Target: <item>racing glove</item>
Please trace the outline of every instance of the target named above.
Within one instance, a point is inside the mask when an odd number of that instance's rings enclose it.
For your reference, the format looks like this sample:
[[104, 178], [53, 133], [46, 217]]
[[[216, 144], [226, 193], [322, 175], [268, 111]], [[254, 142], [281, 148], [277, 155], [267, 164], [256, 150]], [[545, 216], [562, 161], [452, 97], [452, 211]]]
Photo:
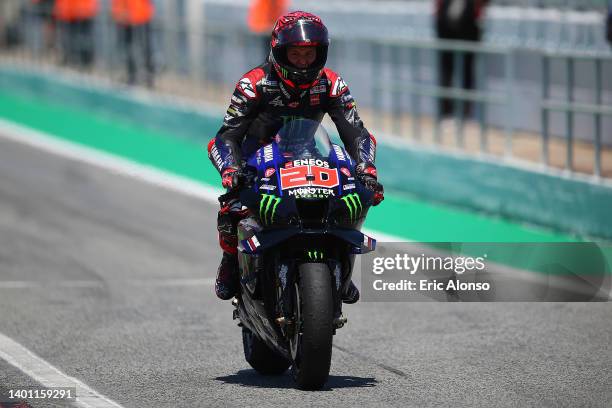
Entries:
[[366, 188], [374, 193], [373, 202], [374, 207], [384, 200], [384, 186], [377, 181], [377, 173], [376, 169], [373, 165], [365, 163], [360, 163], [356, 168], [356, 174], [357, 178]]
[[234, 167], [227, 167], [221, 174], [223, 187], [230, 189], [235, 186], [235, 173], [236, 173], [238, 169]]

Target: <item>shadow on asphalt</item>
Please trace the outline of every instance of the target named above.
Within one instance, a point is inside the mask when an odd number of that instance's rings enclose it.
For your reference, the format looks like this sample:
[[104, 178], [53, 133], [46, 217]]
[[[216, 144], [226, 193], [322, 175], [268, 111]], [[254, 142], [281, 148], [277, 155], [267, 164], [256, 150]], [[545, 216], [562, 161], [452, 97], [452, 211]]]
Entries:
[[[295, 388], [295, 383], [289, 374], [277, 376], [264, 376], [251, 369], [239, 371], [235, 374], [215, 378], [215, 380], [223, 382], [227, 384], [233, 384], [252, 387], [265, 388]], [[335, 389], [348, 388], [375, 387], [378, 382], [374, 377], [363, 377], [336, 375], [330, 375], [326, 384], [322, 391], [330, 391]]]

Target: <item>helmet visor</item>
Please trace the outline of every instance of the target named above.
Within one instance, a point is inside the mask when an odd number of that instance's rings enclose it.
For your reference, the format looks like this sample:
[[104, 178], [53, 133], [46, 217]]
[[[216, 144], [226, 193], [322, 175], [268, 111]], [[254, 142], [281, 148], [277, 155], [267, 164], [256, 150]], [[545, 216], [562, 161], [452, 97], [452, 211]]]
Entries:
[[306, 20], [299, 20], [290, 28], [282, 30], [278, 33], [278, 42], [279, 46], [300, 45], [328, 45], [329, 43], [327, 30], [325, 26]]

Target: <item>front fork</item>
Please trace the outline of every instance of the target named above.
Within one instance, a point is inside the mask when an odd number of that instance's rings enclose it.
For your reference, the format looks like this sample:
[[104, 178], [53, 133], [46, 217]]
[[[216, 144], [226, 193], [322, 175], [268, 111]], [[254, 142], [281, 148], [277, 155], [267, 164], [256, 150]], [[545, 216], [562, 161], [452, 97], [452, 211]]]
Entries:
[[[297, 274], [299, 264], [305, 262], [312, 262], [304, 260], [282, 260], [277, 257], [275, 265], [277, 279], [276, 292], [277, 296], [276, 321], [285, 336], [289, 338], [293, 336], [293, 330], [295, 326], [293, 319], [295, 307], [294, 302], [295, 296], [294, 291]], [[334, 305], [334, 322], [335, 328], [340, 328], [346, 323], [346, 319], [342, 314], [342, 295], [349, 285], [351, 278], [355, 255], [349, 255], [343, 262], [335, 259], [321, 259], [321, 262], [326, 263], [331, 273], [333, 293], [332, 293]]]

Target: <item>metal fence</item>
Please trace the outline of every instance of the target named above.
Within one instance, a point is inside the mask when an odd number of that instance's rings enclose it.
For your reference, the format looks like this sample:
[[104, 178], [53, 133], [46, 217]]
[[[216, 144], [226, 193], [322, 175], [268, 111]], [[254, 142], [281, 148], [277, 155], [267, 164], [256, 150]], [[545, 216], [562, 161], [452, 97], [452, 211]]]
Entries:
[[[541, 161], [548, 165], [550, 156], [549, 149], [550, 130], [549, 125], [549, 116], [551, 111], [562, 112], [565, 116], [565, 132], [566, 150], [565, 169], [573, 171], [574, 153], [574, 122], [575, 116], [581, 114], [591, 116], [594, 123], [593, 146], [594, 176], [599, 178], [602, 174], [602, 141], [603, 131], [602, 122], [605, 116], [612, 117], [612, 104], [603, 102], [603, 64], [612, 62], [612, 56], [591, 55], [578, 53], [544, 53], [542, 67], [542, 101], [541, 105], [542, 125], [542, 140]], [[574, 94], [575, 90], [576, 64], [579, 60], [591, 62], [592, 74], [595, 80], [595, 99], [590, 102], [576, 102]], [[550, 68], [551, 60], [558, 60], [565, 65], [566, 83], [565, 97], [561, 99], [550, 98]]]
[[[386, 50], [394, 60], [390, 67], [390, 77], [377, 76], [372, 84], [373, 100], [383, 100], [386, 93], [392, 98], [391, 109], [394, 134], [405, 134], [400, 117], [407, 113], [412, 117], [410, 133], [412, 138], [422, 140], [421, 117], [424, 113], [433, 114], [433, 141], [437, 144], [441, 143], [440, 125], [442, 118], [441, 111], [435, 107], [440, 99], [452, 99], [455, 127], [454, 137], [456, 147], [465, 148], [464, 124], [468, 119], [464, 113], [466, 104], [474, 104], [476, 108], [476, 116], [479, 126], [479, 145], [481, 153], [488, 153], [488, 141], [487, 134], [490, 127], [486, 120], [488, 108], [492, 106], [504, 106], [508, 114], [503, 127], [506, 134], [506, 154], [511, 155], [512, 130], [514, 125], [512, 113], [512, 99], [507, 97], [513, 93], [513, 68], [512, 49], [494, 47], [459, 41], [415, 41], [395, 40], [397, 41], [374, 42], [370, 44], [375, 53], [374, 62], [381, 62], [380, 54]], [[485, 84], [481, 82], [475, 89], [465, 89], [460, 85], [464, 76], [464, 60], [469, 52], [477, 56], [475, 78], [482, 78], [485, 70], [488, 54], [500, 57], [504, 60], [503, 78], [504, 87], [499, 91], [491, 91], [484, 88]], [[452, 82], [457, 86], [445, 87], [439, 85], [439, 79], [436, 74], [425, 78], [421, 75], [423, 54], [428, 53], [428, 58], [433, 50], [435, 59], [442, 52], [452, 53], [455, 69]], [[406, 65], [410, 66], [408, 80], [393, 81], [388, 78], [401, 78]], [[427, 112], [423, 112], [421, 108], [424, 98], [432, 102]], [[401, 61], [403, 55], [408, 55], [408, 61]], [[380, 72], [382, 68], [378, 67], [374, 69]], [[381, 118], [378, 113], [374, 118]], [[409, 100], [408, 106], [403, 102]], [[382, 108], [382, 105], [374, 108]]]
[[[444, 145], [479, 154], [490, 154], [490, 134], [495, 132], [500, 155], [515, 160], [515, 146], [522, 143], [521, 149], [531, 148], [530, 160], [539, 162], [545, 167], [560, 167], [570, 174], [576, 172], [593, 174], [595, 180], [612, 176], [612, 166], [610, 152], [612, 144], [612, 84], [604, 73], [612, 70], [612, 56], [604, 54], [571, 52], [544, 52], [531, 54], [541, 67], [541, 93], [536, 100], [526, 101], [516, 80], [517, 49], [508, 47], [495, 47], [471, 43], [439, 41], [435, 42], [398, 40], [372, 43], [375, 53], [374, 62], [384, 61], [384, 54], [391, 55], [392, 62], [385, 73], [374, 77], [371, 85], [372, 99], [381, 102], [373, 106], [376, 128], [382, 128], [382, 119], [388, 111], [391, 115], [391, 134], [406, 135], [412, 140], [421, 141], [423, 133], [421, 126], [424, 118], [433, 117], [429, 131], [432, 143], [437, 146]], [[435, 59], [440, 52], [453, 53], [456, 68], [452, 87], [441, 86], [437, 70], [430, 70], [429, 75], [422, 76], [422, 59], [431, 58]], [[437, 102], [441, 99], [452, 99], [454, 106], [452, 143], [443, 143], [440, 124], [444, 122]], [[527, 103], [538, 111], [541, 119], [535, 133], [516, 128], [520, 120], [516, 107]], [[461, 62], [469, 53], [476, 56], [475, 78], [480, 78], [474, 89], [464, 89], [460, 83], [464, 74]], [[470, 149], [465, 144], [465, 124], [475, 121], [478, 125], [477, 146]], [[487, 81], [485, 73], [490, 63], [500, 65], [496, 81]], [[503, 110], [502, 122], [493, 123], [487, 120], [488, 112], [494, 109]], [[587, 88], [593, 92], [581, 92], [580, 101], [576, 97], [576, 83], [580, 80], [583, 86], [587, 78], [591, 85]], [[553, 141], [557, 145], [556, 155], [564, 154], [564, 159], [551, 163], [550, 145]], [[563, 114], [555, 122], [559, 130], [551, 132], [551, 115], [554, 111]], [[575, 144], [580, 141], [581, 166], [575, 167]], [[464, 114], [464, 103], [475, 105], [473, 118]], [[592, 126], [577, 126], [576, 118], [592, 122]], [[561, 80], [552, 81], [560, 69], [565, 71]], [[517, 132], [532, 139], [526, 142], [516, 138]], [[407, 121], [401, 118], [406, 115], [410, 117], [408, 130], [403, 127]], [[428, 111], [423, 114], [423, 101], [428, 105]], [[585, 161], [591, 162], [593, 166], [584, 166]], [[401, 71], [409, 72], [407, 78]], [[385, 71], [382, 67], [375, 71]], [[385, 104], [385, 97], [390, 103]], [[556, 70], [551, 69], [554, 63]], [[607, 160], [604, 165], [604, 154]]]
[[[495, 5], [508, 6], [531, 7], [559, 9], [586, 10], [605, 10], [607, 5], [606, 0], [494, 0], [490, 3], [494, 3]], [[430, 0], [417, 0], [424, 2], [430, 2]], [[396, 0], [399, 1], [406, 1], [404, 0]]]

